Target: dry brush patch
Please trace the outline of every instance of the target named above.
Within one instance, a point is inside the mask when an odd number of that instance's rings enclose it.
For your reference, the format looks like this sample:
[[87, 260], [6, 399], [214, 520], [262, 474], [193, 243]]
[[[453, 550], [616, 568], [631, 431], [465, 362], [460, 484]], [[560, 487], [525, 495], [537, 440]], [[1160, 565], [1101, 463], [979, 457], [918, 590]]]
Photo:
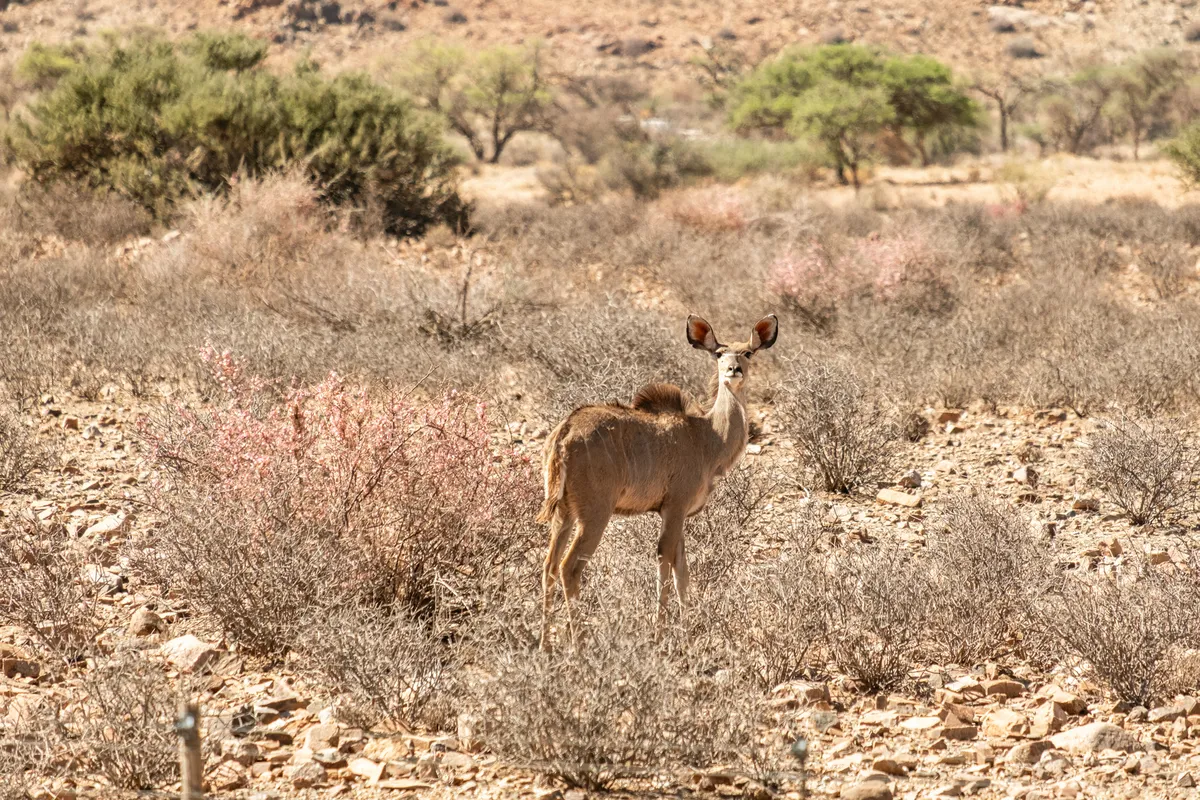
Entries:
[[294, 645], [309, 611], [357, 601], [426, 616], [449, 605], [469, 610], [485, 599], [471, 592], [471, 587], [505, 579], [507, 566], [524, 558], [532, 543], [528, 509], [534, 507], [537, 488], [526, 460], [494, 446], [484, 406], [455, 392], [425, 401], [397, 391], [370, 392], [333, 376], [316, 386], [288, 389], [278, 401], [262, 382], [245, 378], [229, 354], [208, 353], [227, 399], [207, 410], [167, 409], [144, 429], [160, 478], [149, 499], [163, 514], [162, 529], [140, 545], [137, 563], [149, 578], [188, 597], [248, 649], [279, 655]]
[[1091, 437], [1091, 448], [1086, 454], [1085, 465], [1094, 479], [1135, 525], [1169, 524], [1179, 519], [1192, 505], [1195, 480], [1200, 464], [1200, 456], [1181, 424], [1168, 420], [1138, 422], [1133, 419], [1121, 419], [1109, 422]]

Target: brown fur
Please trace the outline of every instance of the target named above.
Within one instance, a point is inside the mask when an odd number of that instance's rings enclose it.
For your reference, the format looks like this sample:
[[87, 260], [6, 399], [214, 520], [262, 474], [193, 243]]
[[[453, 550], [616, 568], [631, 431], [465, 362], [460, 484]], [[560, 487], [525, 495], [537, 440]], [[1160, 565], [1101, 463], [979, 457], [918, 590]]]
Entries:
[[577, 408], [550, 434], [543, 456], [546, 498], [537, 519], [550, 523], [550, 542], [543, 570], [543, 648], [547, 646], [550, 609], [555, 582], [562, 584], [568, 607], [578, 593], [584, 568], [597, 547], [611, 516], [658, 512], [664, 522], [659, 542], [659, 619], [666, 613], [668, 580], [672, 574], [682, 605], [689, 579], [683, 541], [683, 521], [703, 508], [716, 480], [733, 467], [742, 456], [748, 440], [748, 420], [743, 393], [752, 353], [773, 344], [778, 322], [770, 316], [756, 325], [750, 342], [728, 346], [720, 345], [704, 320], [689, 317], [688, 338], [693, 345], [717, 356], [718, 380], [721, 384], [711, 408], [705, 413], [676, 386], [655, 383], [640, 390], [630, 406], [613, 404]]

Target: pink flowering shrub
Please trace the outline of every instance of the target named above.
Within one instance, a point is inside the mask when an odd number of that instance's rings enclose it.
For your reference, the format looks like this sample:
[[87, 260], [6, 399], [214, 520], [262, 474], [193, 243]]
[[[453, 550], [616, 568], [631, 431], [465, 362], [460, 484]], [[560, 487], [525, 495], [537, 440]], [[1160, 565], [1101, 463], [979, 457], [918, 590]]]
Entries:
[[259, 381], [246, 377], [229, 354], [203, 353], [225, 394], [224, 402], [210, 409], [174, 408], [143, 426], [151, 457], [161, 476], [151, 497], [165, 517], [164, 532], [142, 550], [143, 559], [163, 584], [181, 591], [221, 622], [227, 633], [254, 650], [278, 653], [293, 645], [298, 629], [314, 609], [371, 603], [419, 615], [439, 611], [447, 597], [473, 598], [483, 582], [503, 579], [506, 567], [535, 544], [532, 523], [539, 491], [529, 461], [493, 444], [485, 406], [453, 391], [426, 403], [393, 389], [371, 392], [333, 375], [316, 386], [291, 388], [277, 398]]
[[768, 288], [801, 314], [809, 324], [818, 329], [824, 329], [832, 323], [839, 305], [857, 290], [855, 276], [849, 275], [836, 263], [822, 244], [814, 238], [802, 249], [789, 249], [771, 264], [768, 276]]
[[789, 250], [774, 261], [769, 270], [768, 288], [783, 299], [817, 329], [826, 329], [834, 320], [839, 310], [855, 298], [869, 298], [877, 302], [919, 306], [926, 311], [935, 311], [949, 301], [949, 287], [934, 268], [934, 257], [924, 238], [918, 233], [904, 233], [885, 236], [873, 232], [869, 237], [857, 240], [849, 251], [835, 258], [820, 242], [813, 240], [802, 250]]
[[663, 201], [664, 210], [668, 217], [681, 224], [703, 232], [738, 232], [746, 229], [750, 222], [745, 200], [741, 194], [726, 187], [712, 187], [704, 189], [685, 192]]

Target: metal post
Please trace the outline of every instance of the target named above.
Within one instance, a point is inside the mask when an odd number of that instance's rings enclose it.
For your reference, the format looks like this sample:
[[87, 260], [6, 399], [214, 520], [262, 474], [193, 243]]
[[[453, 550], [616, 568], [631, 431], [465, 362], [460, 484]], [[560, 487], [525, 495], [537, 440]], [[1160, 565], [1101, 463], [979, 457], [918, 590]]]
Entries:
[[187, 703], [182, 708], [175, 725], [175, 729], [180, 738], [181, 800], [203, 800], [203, 764], [201, 752], [200, 717], [198, 706], [194, 703]]

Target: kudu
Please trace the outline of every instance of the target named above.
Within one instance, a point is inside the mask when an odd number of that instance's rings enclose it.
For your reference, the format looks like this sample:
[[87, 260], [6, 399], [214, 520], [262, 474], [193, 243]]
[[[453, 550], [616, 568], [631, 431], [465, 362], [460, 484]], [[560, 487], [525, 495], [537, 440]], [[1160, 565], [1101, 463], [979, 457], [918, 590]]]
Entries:
[[751, 358], [756, 351], [771, 347], [777, 338], [778, 319], [773, 314], [757, 322], [747, 343], [722, 345], [707, 321], [691, 315], [687, 321], [687, 340], [693, 347], [707, 351], [716, 359], [715, 394], [711, 408], [703, 413], [676, 385], [654, 384], [639, 390], [630, 407], [619, 403], [579, 407], [551, 433], [542, 455], [546, 497], [537, 521], [550, 523], [550, 540], [543, 568], [543, 610], [541, 648], [548, 649], [550, 619], [556, 581], [562, 584], [572, 638], [575, 634], [571, 603], [578, 597], [584, 568], [598, 546], [612, 514], [632, 515], [655, 511], [661, 515], [662, 529], [658, 544], [659, 623], [667, 614], [669, 578], [673, 577], [681, 608], [685, 608], [689, 576], [683, 541], [684, 520], [703, 509], [716, 481], [738, 463], [746, 448], [749, 436], [745, 393]]

